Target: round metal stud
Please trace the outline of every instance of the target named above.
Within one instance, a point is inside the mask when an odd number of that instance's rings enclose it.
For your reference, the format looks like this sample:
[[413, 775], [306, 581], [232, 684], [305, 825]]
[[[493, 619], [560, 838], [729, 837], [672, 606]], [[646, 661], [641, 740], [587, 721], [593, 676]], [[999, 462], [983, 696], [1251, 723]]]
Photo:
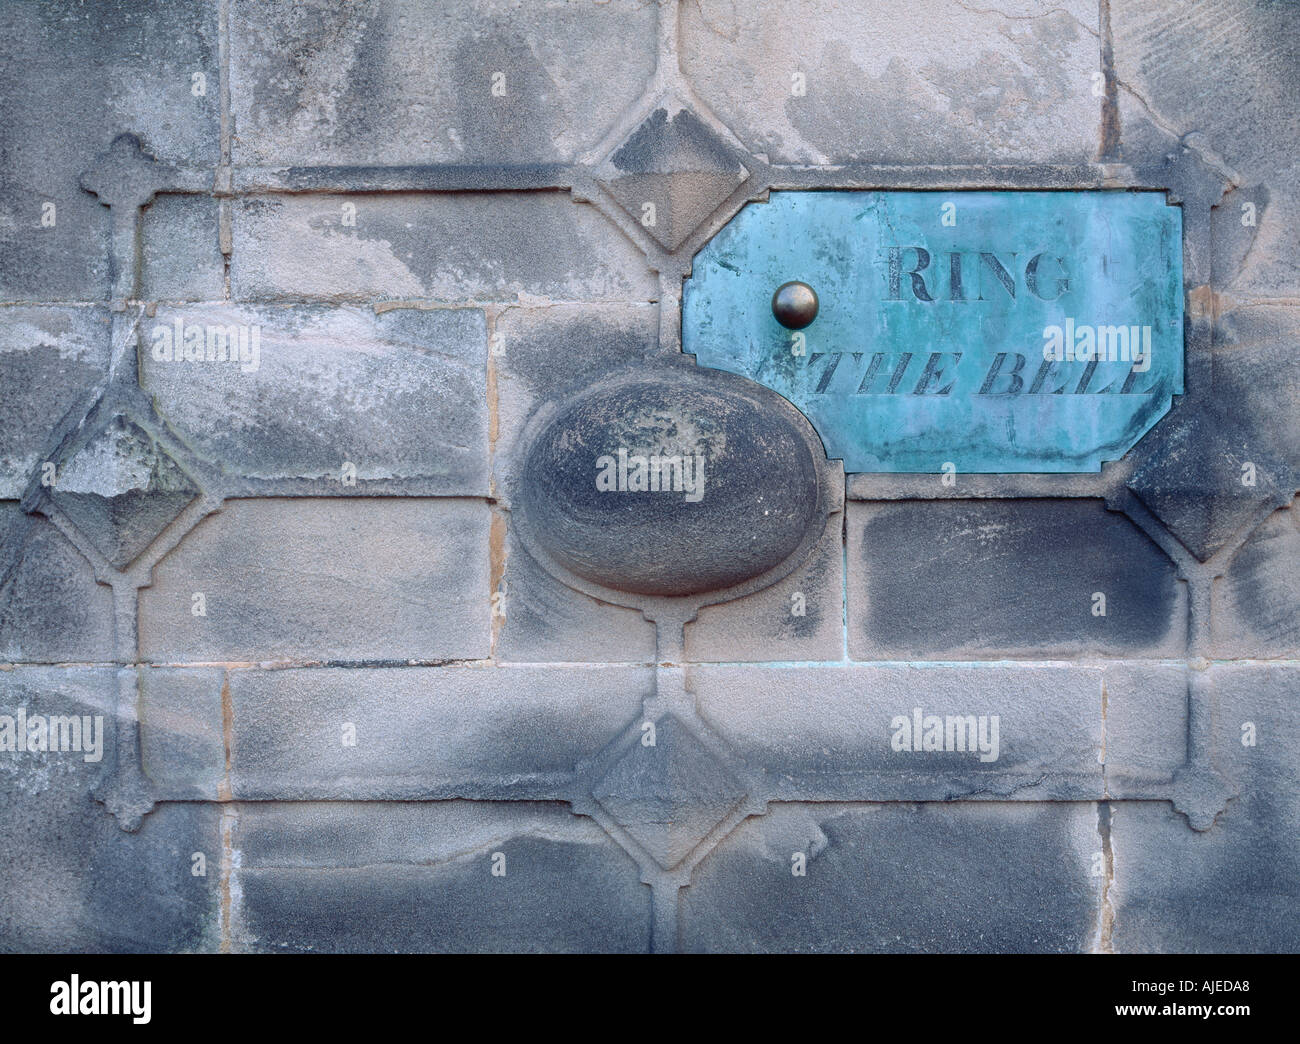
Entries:
[[819, 299], [814, 289], [807, 284], [799, 281], [789, 281], [777, 288], [772, 299], [772, 310], [776, 320], [789, 329], [798, 330], [808, 326], [817, 318], [819, 307]]

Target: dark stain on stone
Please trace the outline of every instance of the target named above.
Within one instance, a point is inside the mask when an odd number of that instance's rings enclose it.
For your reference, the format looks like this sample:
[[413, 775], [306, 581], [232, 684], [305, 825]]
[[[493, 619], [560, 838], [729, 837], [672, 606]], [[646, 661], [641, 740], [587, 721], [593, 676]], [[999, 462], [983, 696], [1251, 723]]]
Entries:
[[[891, 503], [880, 506], [865, 524], [861, 555], [850, 586], [850, 606], [866, 604], [854, 615], [871, 651], [880, 654], [934, 657], [950, 651], [978, 649], [993, 654], [1034, 650], [1147, 649], [1159, 646], [1175, 624], [1178, 586], [1174, 566], [1148, 537], [1097, 501], [1001, 501]], [[1106, 594], [1106, 617], [1092, 615], [1094, 591]]]
[[632, 174], [686, 170], [705, 171], [718, 169], [729, 170], [737, 167], [738, 159], [699, 118], [688, 109], [683, 109], [670, 119], [665, 109], [659, 108], [652, 113], [613, 155], [612, 163], [621, 172]]
[[1121, 143], [1121, 122], [1118, 95], [1119, 86], [1115, 67], [1110, 12], [1110, 0], [1099, 0], [1099, 18], [1101, 37], [1101, 69], [1104, 81], [1104, 92], [1101, 103], [1100, 140], [1098, 158], [1100, 162], [1117, 162], [1122, 158]]
[[[815, 514], [818, 478], [811, 448], [798, 414], [780, 397], [733, 375], [685, 371], [607, 385], [562, 411], [533, 445], [524, 468], [524, 504], [534, 537], [567, 569], [586, 579], [615, 589], [654, 595], [681, 595], [729, 587], [773, 568], [796, 550]], [[682, 480], [672, 471], [673, 489], [644, 492], [635, 486], [636, 458], [681, 458]], [[611, 470], [615, 489], [600, 489], [598, 478]]]
[[[464, 159], [472, 161], [518, 162], [560, 159], [551, 136], [558, 116], [559, 98], [547, 71], [524, 40], [510, 36], [508, 30], [499, 27], [481, 37], [466, 39], [457, 50], [455, 64], [459, 93], [458, 129], [464, 145]], [[503, 93], [493, 94], [494, 78]]]

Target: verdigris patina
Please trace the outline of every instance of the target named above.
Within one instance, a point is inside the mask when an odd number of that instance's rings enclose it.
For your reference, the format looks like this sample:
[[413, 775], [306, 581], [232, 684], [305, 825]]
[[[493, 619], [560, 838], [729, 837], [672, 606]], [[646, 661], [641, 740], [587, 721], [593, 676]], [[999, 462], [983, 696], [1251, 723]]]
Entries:
[[[842, 457], [849, 472], [1087, 472], [1123, 455], [1164, 415], [1183, 388], [1183, 308], [1181, 211], [1158, 192], [1094, 191], [1063, 192], [788, 191], [748, 206], [698, 254], [684, 289], [683, 348], [703, 365], [744, 375], [779, 392], [811, 418], [831, 457]], [[788, 329], [773, 292], [794, 280], [814, 289], [819, 307], [806, 329]]]

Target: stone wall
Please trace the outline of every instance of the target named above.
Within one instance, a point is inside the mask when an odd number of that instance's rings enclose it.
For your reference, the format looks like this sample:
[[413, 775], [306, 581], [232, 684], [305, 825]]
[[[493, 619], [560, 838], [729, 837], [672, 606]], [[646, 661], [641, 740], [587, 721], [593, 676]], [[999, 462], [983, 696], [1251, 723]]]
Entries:
[[[102, 751], [0, 750], [0, 950], [676, 950], [1095, 951], [1294, 950], [1300, 943], [1300, 532], [1292, 503], [1300, 460], [1299, 7], [1265, 0], [920, 0], [910, 4], [784, 0], [455, 0], [181, 0], [99, 3], [41, 0], [0, 10], [0, 716], [103, 723]], [[602, 584], [559, 569], [527, 511], [529, 445], [556, 405], [640, 375], [695, 388], [681, 351], [681, 287], [695, 253], [744, 206], [791, 188], [1127, 188], [1163, 189], [1184, 210], [1187, 396], [1124, 458], [1084, 475], [858, 475], [824, 459], [806, 472], [798, 552], [758, 583], [637, 593], [625, 579], [644, 566], [648, 591], [675, 563], [635, 557], [635, 530], [598, 533]], [[913, 712], [1000, 721], [997, 756], [895, 750], [890, 722]], [[675, 546], [723, 569], [748, 553], [744, 519], [717, 518]], [[229, 333], [225, 360], [175, 358], [192, 328]], [[758, 415], [802, 428], [768, 397]]]

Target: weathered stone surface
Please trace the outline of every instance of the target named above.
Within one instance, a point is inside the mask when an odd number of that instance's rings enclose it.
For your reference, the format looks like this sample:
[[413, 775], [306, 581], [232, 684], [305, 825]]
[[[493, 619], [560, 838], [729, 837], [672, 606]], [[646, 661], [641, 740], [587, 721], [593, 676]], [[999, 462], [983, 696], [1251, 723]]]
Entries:
[[1267, 436], [1248, 430], [1217, 405], [1188, 404], [1164, 420], [1139, 452], [1139, 464], [1128, 484], [1146, 506], [1197, 558], [1204, 562], [1229, 543], [1244, 539], [1257, 512], [1270, 503], [1280, 506], [1292, 498], [1295, 480], [1287, 464], [1271, 452]]
[[649, 663], [654, 660], [656, 647], [654, 626], [637, 610], [606, 604], [563, 585], [533, 560], [512, 530], [507, 535], [502, 607], [495, 653], [502, 661], [537, 662], [618, 662]]
[[666, 870], [675, 867], [732, 812], [746, 793], [746, 785], [678, 719], [669, 714], [657, 722], [654, 745], [638, 742], [631, 745], [593, 787], [593, 796], [607, 813]]
[[807, 562], [775, 585], [738, 600], [701, 608], [695, 621], [686, 626], [686, 659], [691, 662], [783, 661], [838, 661], [845, 657], [844, 647], [842, 514], [836, 513], [828, 518], [823, 536]]
[[[220, 809], [213, 805], [186, 803], [163, 806], [153, 812], [138, 833], [127, 833], [85, 794], [45, 793], [38, 800], [14, 802], [0, 811], [0, 822], [8, 833], [42, 838], [0, 861], [0, 878], [8, 901], [0, 915], [0, 952], [168, 953], [173, 952], [215, 952], [220, 948], [221, 860]], [[195, 877], [196, 855], [202, 854], [205, 875]]]
[[1293, 230], [1300, 221], [1300, 174], [1291, 151], [1279, 145], [1300, 138], [1300, 82], [1295, 75], [1294, 39], [1300, 31], [1300, 10], [1289, 4], [1261, 4], [1224, 0], [1206, 3], [1117, 0], [1110, 5], [1115, 70], [1120, 86], [1122, 151], [1125, 162], [1140, 163], [1160, 156], [1169, 141], [1188, 134], [1190, 145], [1237, 171], [1243, 185], [1268, 200], [1258, 211], [1255, 245], [1239, 272], [1229, 276], [1232, 287], [1267, 296], [1294, 296], [1300, 286], [1300, 261], [1295, 250]]
[[[1294, 666], [1216, 665], [1211, 672], [1216, 704], [1213, 752], [1216, 764], [1241, 790], [1209, 832], [1188, 831], [1184, 819], [1164, 804], [1133, 803], [1117, 805], [1112, 826], [1114, 878], [1109, 897], [1115, 909], [1114, 948], [1118, 952], [1293, 952], [1300, 943], [1300, 845], [1299, 763], [1300, 714], [1295, 696], [1300, 687], [1300, 674]], [[1244, 745], [1248, 724], [1253, 726], [1255, 746]]]
[[[848, 527], [849, 653], [856, 659], [952, 659], [1008, 656], [1135, 655], [1179, 655], [1185, 639], [1185, 593], [1170, 562], [1153, 542], [1121, 516], [1106, 511], [1100, 501], [1029, 500], [1021, 502], [1005, 501], [850, 503]], [[1094, 615], [1097, 592], [1104, 595], [1106, 616]]]
[[[487, 337], [483, 312], [472, 309], [397, 309], [377, 315], [371, 310], [302, 306], [293, 308], [209, 305], [161, 308], [143, 324], [142, 382], [167, 418], [200, 454], [236, 473], [258, 479], [309, 479], [321, 493], [341, 495], [360, 491], [369, 480], [403, 479], [418, 482], [420, 492], [482, 496], [488, 489]], [[181, 330], [240, 334], [240, 357], [230, 348], [228, 361], [174, 359], [177, 323]], [[344, 464], [351, 464], [352, 487], [344, 484]]]
[[1212, 372], [1214, 401], [1251, 435], [1253, 443], [1290, 466], [1293, 482], [1300, 473], [1300, 425], [1294, 424], [1294, 403], [1300, 400], [1300, 353], [1295, 349], [1300, 340], [1300, 309], [1270, 305], [1235, 306], [1217, 318]]
[[[1296, 483], [1300, 468], [1300, 278], [1295, 5], [1247, 0], [927, 0], [908, 6], [693, 0], [458, 1], [207, 0], [97, 4], [36, 0], [0, 10], [7, 59], [0, 70], [0, 711], [104, 716], [103, 759], [0, 750], [0, 951], [544, 950], [1211, 951], [1300, 949], [1300, 791]], [[1164, 424], [1102, 475], [977, 475], [857, 474], [847, 522], [833, 510], [805, 564], [763, 592], [699, 610], [681, 648], [640, 614], [565, 587], [525, 549], [524, 434], [531, 419], [615, 378], [679, 365], [678, 265], [655, 272], [637, 244], [686, 251], [745, 176], [801, 189], [981, 187], [1169, 187], [1184, 214], [1189, 391]], [[129, 610], [25, 494], [56, 455], [71, 523], [125, 564], [201, 490], [215, 507], [144, 579], [136, 650]], [[152, 333], [175, 320], [259, 329], [257, 366], [155, 360]], [[735, 568], [750, 534], [736, 516], [683, 528], [663, 551]], [[126, 349], [105, 409], [65, 439], [108, 380], [110, 295], [120, 333], [142, 312], [140, 367]], [[138, 673], [116, 661], [139, 659], [139, 750], [119, 767], [112, 718]], [[1191, 587], [1136, 525], [1084, 495], [1164, 520]], [[681, 894], [678, 933], [665, 883], [712, 842]], [[785, 480], [740, 467], [748, 492], [797, 494]], [[893, 749], [895, 737], [920, 708], [922, 752]], [[997, 715], [997, 758], [981, 762], [979, 722]], [[1201, 557], [1228, 547], [1199, 577], [1173, 540]], [[639, 745], [647, 713], [660, 728], [656, 748]], [[793, 251], [783, 225], [768, 233], [770, 250]], [[1186, 762], [1211, 724], [1211, 757]], [[925, 717], [944, 725], [925, 751]], [[757, 461], [750, 437], [727, 450]]]
[[[126, 834], [90, 795], [102, 773], [116, 758], [112, 717], [117, 692], [113, 672], [107, 669], [26, 667], [0, 671], [0, 714], [14, 716], [21, 707], [31, 715], [103, 716], [103, 760], [87, 763], [86, 752], [0, 752], [0, 836], [23, 842], [6, 844], [0, 854], [0, 888], [7, 899], [0, 907], [0, 951], [157, 952], [217, 949], [221, 853], [217, 807], [188, 804], [162, 807], [149, 817], [138, 834]], [[195, 852], [205, 854], [207, 876], [193, 876]]]
[[[1260, 221], [1270, 206], [1271, 195], [1268, 186], [1262, 183], [1235, 186], [1227, 190], [1211, 212], [1211, 252], [1212, 284], [1225, 306], [1234, 299], [1234, 294], [1239, 288], [1247, 298], [1255, 296], [1247, 283], [1238, 287], [1239, 281], [1252, 275], [1253, 253], [1260, 235]], [[1274, 216], [1270, 210], [1267, 215], [1270, 226]], [[1221, 314], [1215, 318], [1221, 322], [1226, 317]], [[1261, 240], [1261, 249], [1267, 249]]]
[[195, 481], [156, 439], [131, 419], [119, 414], [108, 420], [102, 428], [62, 451], [55, 461], [57, 480], [47, 494], [56, 511], [68, 519], [110, 563], [121, 570], [142, 553], [201, 492]]
[[21, 666], [0, 670], [0, 713], [14, 718], [23, 709], [29, 717], [71, 716], [103, 719], [83, 736], [82, 750], [48, 750], [31, 749], [40, 741], [30, 732], [22, 750], [0, 751], [0, 764], [5, 792], [17, 799], [32, 798], [51, 790], [84, 790], [87, 794], [103, 770], [114, 764], [116, 734], [113, 723], [117, 694], [115, 676], [110, 668]]
[[749, 173], [738, 151], [689, 108], [677, 103], [670, 107], [657, 107], [610, 156], [601, 171], [600, 182], [613, 198], [667, 250], [676, 250], [724, 200], [745, 181]]
[[[236, 877], [239, 900], [232, 916], [237, 948], [261, 951], [440, 952], [546, 951], [645, 952], [649, 947], [650, 923], [649, 889], [642, 885], [634, 862], [591, 821], [573, 816], [562, 805], [443, 802], [431, 804], [373, 804], [294, 806], [243, 806], [234, 837], [244, 859]], [[505, 872], [494, 877], [494, 865]]]
[[[641, 254], [592, 207], [574, 203], [568, 194], [491, 193], [358, 196], [309, 195], [248, 198], [233, 205], [232, 292], [237, 299], [368, 301], [425, 298], [449, 302], [513, 300], [524, 294], [562, 301], [649, 301], [657, 295]], [[343, 203], [356, 206], [355, 227], [342, 226]]]
[[1129, 787], [1156, 781], [1166, 783], [1185, 762], [1187, 748], [1188, 669], [1181, 664], [1128, 662], [1108, 664], [1105, 669], [1105, 770], [1111, 792], [1122, 795]]
[[494, 481], [507, 506], [512, 501], [523, 462], [519, 441], [531, 416], [542, 407], [570, 397], [616, 373], [636, 367], [657, 342], [658, 307], [648, 304], [586, 305], [558, 304], [547, 307], [508, 307], [501, 312], [495, 324], [493, 356], [498, 425], [494, 440]]
[[[163, 663], [295, 659], [318, 660], [395, 660], [478, 659], [489, 650], [488, 509], [482, 502], [448, 499], [318, 499], [307, 500], [234, 500], [204, 521], [154, 569], [154, 585], [142, 592], [140, 638], [142, 658]], [[194, 615], [196, 593], [203, 593], [206, 616]]]
[[[651, 305], [614, 305], [595, 308], [559, 305], [548, 308], [508, 308], [496, 320], [494, 366], [498, 420], [493, 445], [493, 481], [496, 494], [509, 508], [523, 461], [519, 441], [530, 415], [550, 401], [558, 401], [621, 368], [634, 365], [655, 342], [658, 309]], [[638, 611], [600, 603], [558, 582], [533, 560], [519, 541], [512, 512], [506, 515], [503, 612], [496, 651], [501, 659], [518, 661], [651, 662], [655, 653], [654, 629]]]
[[150, 301], [219, 300], [225, 296], [225, 259], [220, 250], [218, 202], [208, 197], [164, 194], [156, 197], [143, 212], [141, 221], [140, 296]]
[[226, 672], [219, 669], [146, 668], [141, 671], [140, 722], [142, 770], [160, 794], [175, 800], [217, 800], [222, 797], [222, 785], [227, 775], [223, 718], [223, 687]]
[[[210, 0], [181, 0], [177, 3], [130, 5], [13, 4], [0, 11], [0, 32], [16, 60], [6, 61], [0, 75], [0, 98], [4, 98], [5, 148], [0, 168], [0, 300], [93, 301], [108, 297], [109, 211], [79, 186], [79, 178], [119, 132], [135, 131], [161, 160], [214, 165], [218, 157], [219, 112], [218, 9]], [[43, 203], [56, 204], [55, 226], [41, 226]], [[205, 94], [196, 97], [194, 74], [205, 77]]]
[[110, 588], [97, 584], [91, 564], [45, 519], [24, 514], [16, 502], [0, 502], [0, 660], [10, 662], [97, 662], [112, 660], [114, 631], [112, 599]]
[[[114, 224], [114, 251], [129, 249], [134, 255], [138, 245], [122, 242], [117, 234], [123, 229], [133, 231], [137, 229], [138, 212], [152, 201], [158, 193], [177, 188], [180, 179], [193, 188], [193, 178], [183, 176], [179, 168], [159, 160], [155, 153], [138, 134], [129, 131], [116, 134], [105, 151], [100, 152], [79, 178], [81, 188], [95, 196], [102, 205], [118, 209]], [[120, 299], [123, 291], [131, 297], [138, 268], [133, 259], [118, 253], [120, 260], [115, 267], [113, 297]], [[124, 273], [127, 281], [119, 283], [119, 277]]]
[[[745, 823], [702, 862], [684, 895], [683, 949], [690, 951], [879, 952], [1078, 952], [1092, 948], [1100, 922], [1102, 878], [1091, 876], [1094, 854], [1101, 851], [1096, 805], [1087, 804], [1026, 803], [1017, 805], [783, 805]], [[806, 856], [806, 876], [794, 876], [792, 858], [797, 851]]]
[[599, 386], [559, 408], [530, 445], [523, 469], [520, 524], [531, 527], [530, 537], [564, 569], [605, 588], [645, 595], [688, 595], [732, 587], [772, 570], [791, 556], [817, 518], [820, 443], [800, 415], [781, 398], [733, 375], [681, 366], [644, 370]]
[[[248, 798], [313, 798], [508, 793], [513, 784], [553, 787], [582, 759], [594, 756], [633, 720], [652, 685], [649, 669], [629, 667], [500, 667], [460, 668], [235, 670], [229, 675], [233, 716], [232, 764], [234, 796]], [[344, 743], [347, 723], [355, 727], [355, 745]]]
[[[772, 796], [785, 800], [815, 797], [830, 800], [887, 793], [919, 799], [1018, 794], [1020, 798], [1079, 795], [1078, 787], [1100, 794], [1102, 735], [1101, 669], [1055, 665], [981, 665], [947, 666], [902, 664], [835, 668], [799, 667], [694, 667], [688, 676], [704, 720], [752, 766], [764, 770]], [[922, 749], [931, 718], [938, 722], [937, 749]], [[918, 707], [924, 728], [919, 738], [912, 728]]]
[[1098, 7], [1090, 0], [1004, 0], [976, 9], [955, 0], [874, 10], [868, 18], [849, 5], [786, 0], [762, 6], [709, 0], [682, 6], [682, 65], [703, 98], [752, 150], [766, 153], [773, 162], [839, 162], [851, 160], [919, 163], [1085, 161], [1097, 152], [1100, 128], [1100, 101], [1091, 92], [1091, 74], [1098, 69]]
[[33, 474], [54, 450], [50, 437], [54, 426], [72, 410], [86, 408], [95, 389], [106, 376], [109, 355], [110, 325], [106, 308], [16, 307], [6, 308], [0, 316], [0, 415], [9, 421], [0, 426], [0, 497], [18, 499], [23, 495]]
[[237, 163], [283, 164], [520, 163], [567, 159], [592, 146], [638, 96], [653, 68], [655, 24], [653, 6], [623, 0], [597, 5], [528, 7], [492, 0], [475, 0], [437, 9], [414, 0], [396, 3], [364, 2], [339, 7], [326, 1], [241, 2], [231, 8], [231, 102], [237, 129]]
[[1224, 577], [1216, 582], [1213, 602], [1214, 645], [1216, 658], [1296, 658], [1300, 645], [1300, 532], [1296, 524], [1296, 512], [1293, 508], [1274, 513], [1252, 535], [1235, 554]]

